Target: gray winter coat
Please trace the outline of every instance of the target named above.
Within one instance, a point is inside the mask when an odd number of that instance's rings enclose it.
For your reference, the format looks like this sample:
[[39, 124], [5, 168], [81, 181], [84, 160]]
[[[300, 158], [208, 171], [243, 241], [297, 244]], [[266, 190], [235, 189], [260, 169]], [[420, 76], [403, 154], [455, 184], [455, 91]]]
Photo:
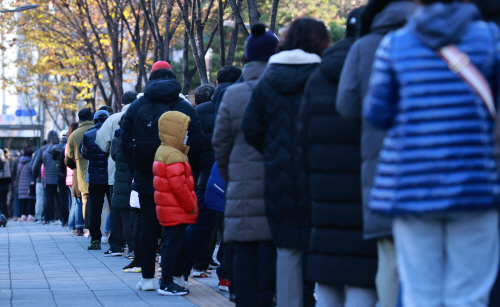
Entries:
[[388, 217], [372, 212], [368, 209], [368, 203], [369, 195], [383, 141], [386, 135], [386, 131], [374, 127], [362, 120], [363, 100], [367, 92], [376, 50], [383, 37], [391, 31], [400, 28], [406, 20], [408, 15], [414, 10], [415, 4], [411, 2], [391, 2], [383, 11], [376, 15], [373, 21], [370, 34], [364, 36], [357, 40], [351, 48], [344, 65], [340, 79], [336, 104], [336, 109], [344, 118], [362, 125], [361, 153], [362, 163], [362, 191], [363, 201], [364, 239], [374, 239], [392, 236], [392, 219]]
[[227, 182], [225, 213], [224, 242], [239, 242], [268, 241], [272, 240], [269, 224], [266, 216], [263, 189], [263, 177], [264, 171], [263, 156], [247, 143], [241, 128], [241, 124], [245, 109], [257, 80], [266, 67], [266, 63], [258, 62], [248, 63], [243, 70], [243, 83], [237, 84], [227, 88], [218, 110], [212, 142], [219, 170], [223, 179]]
[[35, 197], [29, 196], [29, 188], [32, 181], [33, 183], [35, 179], [33, 175], [31, 170], [32, 162], [32, 157], [22, 156], [19, 161], [17, 168], [17, 175], [19, 179], [18, 187], [18, 191], [19, 199], [35, 199]]

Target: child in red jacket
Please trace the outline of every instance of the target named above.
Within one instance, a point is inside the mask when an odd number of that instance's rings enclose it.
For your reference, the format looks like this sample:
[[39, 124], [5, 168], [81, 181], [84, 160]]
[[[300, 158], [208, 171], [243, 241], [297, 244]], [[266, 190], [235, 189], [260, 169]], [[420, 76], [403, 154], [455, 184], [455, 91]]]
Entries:
[[188, 148], [185, 143], [190, 118], [181, 112], [171, 111], [163, 114], [159, 120], [159, 135], [162, 142], [156, 153], [153, 168], [154, 179], [153, 183], [155, 191], [154, 197], [158, 219], [163, 228], [162, 269], [162, 277], [158, 291], [159, 295], [185, 295], [189, 293], [187, 280], [187, 276], [182, 278], [182, 267], [184, 259], [185, 230], [189, 224], [197, 223], [198, 207], [194, 180], [187, 157]]

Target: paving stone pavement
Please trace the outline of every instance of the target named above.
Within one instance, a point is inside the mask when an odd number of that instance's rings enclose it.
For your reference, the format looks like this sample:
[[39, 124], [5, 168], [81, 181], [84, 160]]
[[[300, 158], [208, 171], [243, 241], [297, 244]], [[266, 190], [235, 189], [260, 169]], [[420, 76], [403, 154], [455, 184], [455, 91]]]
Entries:
[[[64, 228], [60, 226], [44, 226], [30, 222], [17, 222], [9, 221], [6, 228], [0, 227], [0, 307], [15, 306], [43, 307], [48, 306], [69, 306], [73, 307], [86, 306], [117, 306], [121, 307], [132, 306], [136, 307], [165, 305], [175, 307], [181, 307], [202, 306], [204, 304], [194, 304], [188, 301], [187, 297], [169, 297], [161, 296], [152, 291], [143, 292], [134, 290], [136, 284], [140, 278], [140, 274], [134, 273], [123, 273], [121, 269], [131, 261], [123, 257], [104, 257], [107, 246], [103, 245], [101, 251], [88, 251], [89, 238], [73, 236]], [[222, 301], [217, 306], [227, 305], [227, 293], [216, 293], [217, 283], [216, 276], [197, 283], [196, 289], [202, 289], [204, 293], [210, 296], [206, 298], [212, 301], [211, 305], [217, 301]], [[157, 279], [155, 286], [159, 287]]]

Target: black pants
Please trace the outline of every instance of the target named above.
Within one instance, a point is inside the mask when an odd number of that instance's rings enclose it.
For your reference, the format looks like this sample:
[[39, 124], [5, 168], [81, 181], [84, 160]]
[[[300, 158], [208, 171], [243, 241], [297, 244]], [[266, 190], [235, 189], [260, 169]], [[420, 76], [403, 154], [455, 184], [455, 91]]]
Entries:
[[58, 178], [58, 182], [57, 183], [59, 191], [60, 207], [60, 219], [63, 225], [67, 224], [69, 215], [69, 210], [70, 198], [68, 198], [68, 194], [67, 191], [68, 189], [66, 185], [66, 180], [65, 176], [60, 176], [59, 174]]
[[142, 221], [141, 210], [134, 207], [130, 213], [130, 218], [131, 224], [133, 227], [133, 234], [134, 252], [135, 256], [134, 260], [135, 262], [140, 264], [141, 262], [140, 238], [142, 226]]
[[163, 227], [163, 236], [162, 257], [162, 274], [161, 287], [165, 287], [172, 283], [173, 283], [173, 276], [180, 275], [184, 261], [185, 251], [185, 231], [188, 225], [189, 224], [182, 224], [174, 226]]
[[7, 197], [8, 191], [0, 191], [0, 214], [6, 215], [4, 216], [7, 218], [11, 217], [10, 216], [7, 205]]
[[203, 195], [199, 195], [198, 199], [199, 207], [199, 212], [197, 222], [196, 224], [191, 224], [186, 231], [186, 255], [183, 267], [183, 275], [188, 277], [195, 263], [198, 270], [206, 270], [212, 258], [205, 257], [201, 257], [202, 255], [207, 253], [207, 250], [211, 250], [213, 239], [219, 229], [223, 232], [223, 227], [224, 213], [208, 209], [203, 202], [204, 198]]
[[132, 227], [130, 225], [130, 209], [121, 209], [116, 207], [112, 207], [110, 212], [110, 216], [111, 232], [109, 239], [110, 249], [113, 251], [121, 251], [125, 246], [125, 242], [128, 246], [130, 252], [134, 250], [134, 243], [132, 231]]
[[241, 307], [252, 307], [256, 306], [263, 307], [271, 306], [276, 290], [275, 279], [276, 281], [276, 250], [272, 242], [248, 242], [244, 243], [233, 243], [234, 250], [233, 273], [233, 283], [236, 300], [236, 306]]
[[20, 203], [21, 215], [27, 215], [25, 216], [31, 215], [35, 216], [35, 204], [36, 200], [34, 199], [20, 199]]
[[158, 245], [158, 233], [161, 228], [156, 213], [156, 205], [154, 201], [154, 196], [152, 195], [143, 194], [139, 193], [139, 200], [141, 208], [141, 228], [140, 242], [141, 264], [143, 278], [154, 278], [156, 252]]
[[90, 228], [89, 228], [92, 242], [93, 240], [101, 241], [102, 234], [100, 229], [101, 223], [101, 217], [104, 201], [104, 197], [107, 197], [108, 203], [111, 203], [110, 198], [110, 190], [109, 185], [105, 184], [94, 184], [90, 183], [89, 186], [89, 196], [91, 204], [90, 221]]
[[46, 184], [44, 190], [44, 206], [43, 208], [45, 221], [47, 222], [54, 221], [56, 217], [55, 216], [55, 210], [56, 200], [58, 203], [59, 194], [58, 196], [57, 188], [57, 184]]

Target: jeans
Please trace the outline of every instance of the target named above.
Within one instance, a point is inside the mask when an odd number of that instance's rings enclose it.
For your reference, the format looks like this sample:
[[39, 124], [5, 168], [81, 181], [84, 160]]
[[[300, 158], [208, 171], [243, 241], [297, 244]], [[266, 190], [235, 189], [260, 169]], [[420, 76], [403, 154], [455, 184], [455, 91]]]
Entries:
[[83, 205], [82, 203], [82, 199], [77, 197], [72, 197], [72, 204], [71, 209], [69, 215], [68, 226], [70, 229], [74, 229], [83, 228], [84, 224], [82, 209]]
[[36, 195], [35, 214], [35, 218], [39, 221], [43, 220], [42, 219], [43, 208], [45, 201], [45, 195], [44, 190], [43, 183], [37, 182], [36, 185]]
[[344, 287], [318, 283], [316, 287], [316, 292], [318, 300], [315, 307], [374, 307], [377, 302], [377, 294], [374, 288], [364, 288], [348, 286]]
[[457, 211], [453, 212], [398, 216], [393, 220], [393, 232], [396, 248], [399, 275], [401, 280], [403, 307], [462, 307], [486, 307], [490, 291], [494, 283], [499, 265], [499, 230], [498, 225], [499, 219], [498, 210]]
[[396, 306], [399, 290], [399, 278], [397, 268], [396, 251], [393, 238], [382, 238], [377, 240], [378, 262], [378, 266], [376, 278], [376, 284], [377, 292], [381, 307], [392, 307]]
[[[161, 265], [162, 267], [162, 274], [161, 287], [165, 287], [172, 283], [173, 283], [173, 276], [177, 276], [181, 275], [184, 261], [185, 249], [185, 231], [188, 225], [186, 224], [174, 225], [176, 226], [163, 227], [163, 240]], [[183, 277], [187, 279], [187, 275]]]
[[266, 307], [271, 306], [276, 290], [276, 250], [272, 242], [239, 242], [233, 244], [234, 251], [233, 272], [233, 283], [236, 300], [236, 306], [241, 307]]
[[154, 196], [152, 195], [143, 194], [139, 193], [139, 200], [141, 208], [141, 224], [140, 245], [142, 276], [144, 278], [154, 278], [156, 252], [158, 245], [158, 233], [161, 228], [156, 213], [156, 205], [154, 201]]
[[95, 184], [89, 183], [89, 195], [91, 208], [90, 213], [90, 228], [89, 228], [92, 241], [100, 241], [102, 236], [101, 229], [101, 217], [104, 201], [104, 197], [107, 197], [109, 203], [110, 194], [110, 190], [108, 184]]
[[64, 176], [58, 176], [58, 180], [57, 183], [59, 191], [60, 209], [60, 217], [62, 224], [63, 225], [64, 225], [68, 222], [69, 212], [69, 200], [67, 191], [68, 189], [66, 185], [66, 177]]
[[21, 216], [20, 209], [20, 203], [18, 190], [17, 186], [15, 189], [14, 187], [14, 192], [13, 209], [13, 217], [17, 217], [17, 218]]
[[111, 232], [110, 219], [111, 211], [107, 216], [105, 225], [104, 230], [105, 233], [109, 234]]
[[20, 200], [21, 214], [26, 216], [30, 215], [34, 215], [35, 204], [35, 200], [33, 199], [22, 199]]
[[45, 198], [44, 205], [44, 209], [43, 207], [45, 220], [47, 222], [54, 221], [55, 219], [55, 215], [54, 211], [55, 205], [55, 198], [58, 197], [57, 189], [57, 185], [55, 184], [46, 184], [45, 187], [44, 192]]

